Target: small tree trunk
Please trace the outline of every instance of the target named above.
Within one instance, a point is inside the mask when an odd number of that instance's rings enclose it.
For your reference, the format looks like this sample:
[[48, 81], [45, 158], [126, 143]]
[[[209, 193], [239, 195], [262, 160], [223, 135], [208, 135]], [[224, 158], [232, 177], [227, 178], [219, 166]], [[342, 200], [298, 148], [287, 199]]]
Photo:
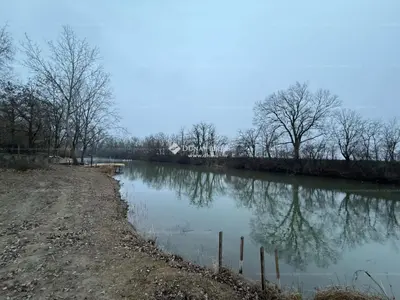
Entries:
[[84, 157], [87, 149], [86, 148], [88, 147], [83, 147], [81, 153], [81, 159], [80, 157], [81, 161], [81, 165], [82, 164], [84, 163]]
[[75, 151], [75, 146], [72, 150], [71, 148], [71, 154], [73, 162], [74, 165], [78, 165], [79, 163], [77, 159]]
[[298, 141], [296, 141], [293, 146], [294, 146], [294, 159], [298, 160], [300, 157], [300, 142]]

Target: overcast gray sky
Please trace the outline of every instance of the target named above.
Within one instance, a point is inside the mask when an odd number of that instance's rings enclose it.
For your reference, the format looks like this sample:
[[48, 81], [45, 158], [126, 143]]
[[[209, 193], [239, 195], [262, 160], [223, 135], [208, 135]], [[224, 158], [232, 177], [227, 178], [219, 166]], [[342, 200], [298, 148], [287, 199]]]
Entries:
[[[400, 0], [346, 0], [324, 1], [319, 0], [287, 1], [252, 0], [248, 1], [220, 0], [200, 0], [84, 1], [56, 1], [52, 0], [18, 1], [1, 0], [0, 23], [8, 22], [9, 30], [17, 41], [22, 40], [25, 32], [38, 42], [56, 38], [63, 25], [70, 25], [80, 37], [86, 37], [92, 45], [98, 46], [104, 59], [104, 64], [112, 76], [115, 95], [122, 117], [122, 123], [133, 135], [140, 136], [158, 132], [176, 133], [182, 125], [189, 126], [200, 121], [213, 122], [220, 133], [233, 136], [237, 130], [251, 126], [253, 104], [275, 91], [286, 88], [296, 81], [309, 81], [312, 88], [327, 88], [340, 97], [346, 107], [357, 109], [365, 116], [389, 118], [400, 114]], [[18, 66], [17, 71], [22, 76], [26, 76], [26, 71]]]

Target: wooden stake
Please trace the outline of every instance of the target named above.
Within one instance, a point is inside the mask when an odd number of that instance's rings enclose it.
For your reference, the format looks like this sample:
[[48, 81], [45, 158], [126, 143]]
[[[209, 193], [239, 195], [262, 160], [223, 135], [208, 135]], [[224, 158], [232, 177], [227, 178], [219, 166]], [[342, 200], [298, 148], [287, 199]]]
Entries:
[[276, 271], [276, 275], [278, 284], [278, 288], [280, 288], [280, 272], [279, 267], [278, 254], [278, 250], [279, 249], [275, 248], [275, 259]]
[[218, 263], [219, 271], [221, 271], [222, 267], [222, 251], [223, 237], [223, 233], [221, 230], [219, 233], [219, 246], [218, 259]]
[[240, 252], [239, 269], [239, 274], [242, 274], [243, 272], [243, 260], [244, 244], [244, 237], [242, 236], [240, 240], [241, 240], [240, 243]]
[[260, 247], [260, 256], [261, 272], [261, 285], [263, 292], [265, 289], [265, 278], [264, 257], [264, 247]]

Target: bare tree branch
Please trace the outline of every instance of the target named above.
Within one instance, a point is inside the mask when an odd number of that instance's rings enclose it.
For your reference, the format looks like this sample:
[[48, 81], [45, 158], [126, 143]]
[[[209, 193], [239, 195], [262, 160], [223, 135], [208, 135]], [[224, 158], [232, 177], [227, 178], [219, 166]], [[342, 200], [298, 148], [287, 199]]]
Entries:
[[363, 121], [360, 115], [354, 111], [347, 109], [343, 109], [336, 113], [335, 118], [336, 122], [333, 126], [332, 131], [333, 135], [339, 146], [340, 151], [344, 158], [348, 161], [356, 155], [356, 151], [360, 146], [362, 141], [363, 125]]
[[61, 35], [57, 41], [49, 41], [48, 46], [50, 54], [46, 60], [43, 56], [40, 48], [26, 36], [26, 41], [22, 44], [26, 57], [24, 63], [37, 77], [43, 85], [52, 85], [62, 95], [65, 108], [65, 128], [67, 136], [67, 146], [71, 148], [75, 164], [76, 163], [74, 138], [76, 139], [77, 135], [72, 136], [70, 130], [70, 126], [73, 120], [72, 116], [76, 111], [80, 109], [80, 97], [82, 97], [83, 89], [88, 86], [88, 82], [93, 79], [93, 74], [102, 68], [99, 64], [99, 52], [97, 48], [90, 47], [86, 39], [79, 39], [70, 27], [64, 26]]
[[272, 94], [265, 100], [257, 103], [254, 109], [255, 114], [254, 123], [258, 125], [269, 123], [276, 126], [284, 132], [290, 140], [294, 151], [294, 156], [297, 160], [300, 156], [299, 153], [301, 144], [306, 140], [313, 140], [321, 135], [321, 130], [324, 130], [325, 120], [331, 115], [332, 111], [340, 105], [337, 95], [333, 95], [327, 90], [319, 90], [312, 94], [308, 89], [308, 83], [301, 84], [297, 82], [286, 90], [282, 90]]
[[15, 49], [13, 45], [13, 40], [8, 31], [7, 30], [7, 24], [0, 28], [0, 72], [3, 72], [9, 69], [9, 63], [13, 60], [15, 52]]

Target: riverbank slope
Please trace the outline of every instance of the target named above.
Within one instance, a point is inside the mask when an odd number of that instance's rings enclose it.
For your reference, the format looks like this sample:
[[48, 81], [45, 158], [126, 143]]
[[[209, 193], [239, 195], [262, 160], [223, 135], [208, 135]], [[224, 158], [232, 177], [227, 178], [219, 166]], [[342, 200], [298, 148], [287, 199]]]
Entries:
[[0, 299], [11, 299], [203, 299], [296, 299], [279, 293], [271, 288], [269, 293], [261, 297], [259, 288], [241, 280], [236, 276], [226, 271], [216, 275], [212, 270], [199, 267], [183, 261], [178, 257], [160, 252], [154, 245], [141, 238], [127, 221], [125, 217], [126, 207], [120, 199], [117, 182], [95, 168], [64, 166], [52, 166], [50, 170], [31, 170], [24, 172], [17, 172], [9, 170], [0, 170], [0, 250]]

